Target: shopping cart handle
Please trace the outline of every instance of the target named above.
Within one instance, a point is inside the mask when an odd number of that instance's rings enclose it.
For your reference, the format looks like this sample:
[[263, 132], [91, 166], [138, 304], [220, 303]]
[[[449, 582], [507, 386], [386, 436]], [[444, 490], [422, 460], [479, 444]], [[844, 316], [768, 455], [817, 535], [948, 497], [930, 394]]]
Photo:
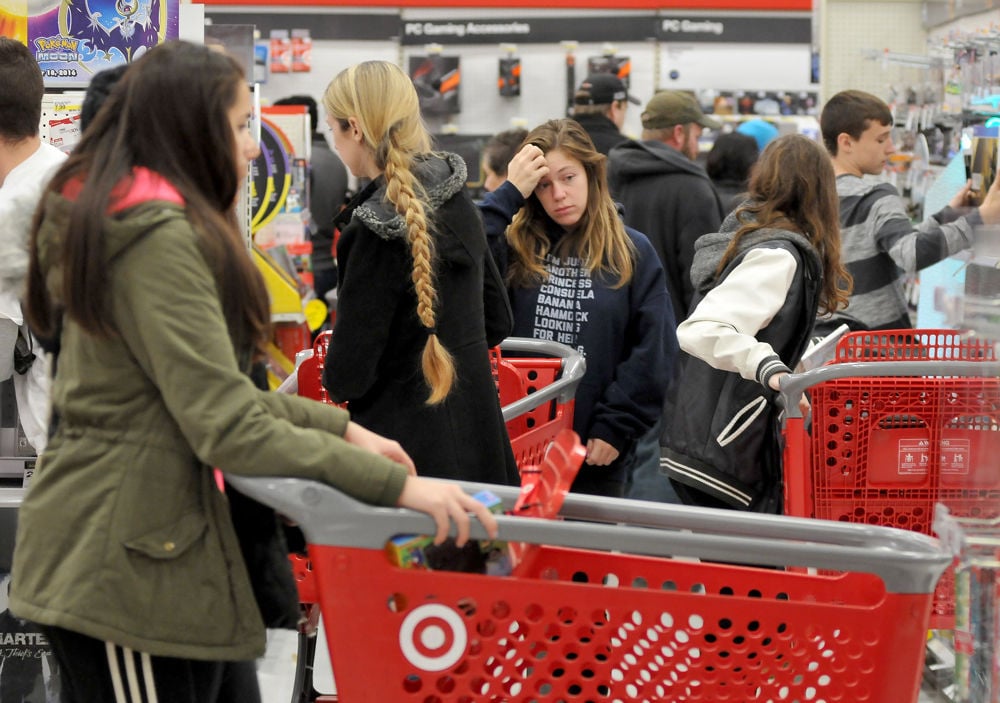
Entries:
[[[537, 519], [518, 516], [497, 516], [500, 540], [661, 557], [684, 557], [776, 567], [794, 566], [874, 573], [882, 579], [890, 593], [930, 593], [952, 557], [934, 540], [924, 535], [887, 528], [740, 513], [741, 531], [698, 531], [706, 515], [730, 520], [735, 512], [646, 503], [643, 511], [660, 511], [659, 526]], [[227, 476], [227, 481], [240, 491], [268, 505], [298, 523], [310, 544], [382, 550], [387, 539], [400, 534], [434, 534], [435, 526], [429, 515], [404, 509], [372, 506], [359, 502], [328, 485], [304, 479]], [[489, 486], [509, 506], [516, 496], [517, 488]], [[469, 533], [474, 540], [489, 538], [481, 524], [473, 519]], [[601, 498], [605, 502], [627, 512], [629, 500]], [[856, 526], [867, 530], [867, 539], [860, 545]], [[460, 484], [471, 491], [480, 484]]]
[[563, 360], [560, 377], [555, 381], [520, 399], [502, 407], [504, 421], [509, 421], [540, 406], [556, 398], [561, 403], [566, 403], [574, 398], [577, 387], [582, 379], [586, 369], [586, 363], [581, 353], [561, 343], [527, 338], [510, 337], [501, 342], [500, 348], [506, 352], [525, 353], [542, 357], [557, 357]]
[[997, 377], [1000, 373], [1000, 362], [992, 361], [966, 361], [939, 359], [936, 360], [849, 362], [825, 365], [799, 374], [789, 374], [780, 378], [781, 398], [788, 418], [802, 418], [799, 408], [799, 400], [803, 392], [815, 385], [826, 381], [849, 377], [930, 376]]
[[[558, 517], [566, 519], [677, 530], [695, 530], [699, 532], [723, 535], [747, 535], [763, 538], [786, 538], [789, 530], [793, 530], [798, 539], [846, 545], [882, 547], [887, 546], [905, 551], [910, 545], [908, 531], [894, 530], [887, 533], [884, 527], [862, 523], [838, 523], [847, 529], [829, 530], [830, 521], [807, 518], [748, 513], [731, 509], [664, 510], [664, 503], [631, 499], [611, 499], [606, 497], [575, 493], [567, 493]], [[487, 484], [460, 482], [466, 491], [473, 494], [483, 490], [491, 491], [502, 499], [505, 510], [509, 510], [517, 500], [518, 490]], [[892, 542], [900, 537], [902, 541]]]

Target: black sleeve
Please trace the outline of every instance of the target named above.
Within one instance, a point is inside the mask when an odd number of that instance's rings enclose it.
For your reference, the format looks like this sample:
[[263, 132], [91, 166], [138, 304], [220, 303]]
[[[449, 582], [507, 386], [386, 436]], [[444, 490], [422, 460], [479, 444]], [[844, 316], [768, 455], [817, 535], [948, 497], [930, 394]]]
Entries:
[[724, 216], [719, 198], [713, 186], [706, 180], [699, 187], [690, 189], [684, 196], [687, 201], [686, 205], [677, 211], [684, 221], [677, 223], [679, 235], [677, 241], [678, 270], [683, 274], [680, 281], [672, 281], [675, 285], [679, 284], [683, 293], [684, 301], [678, 301], [685, 308], [678, 313], [683, 317], [686, 313], [694, 296], [694, 286], [689, 276], [694, 256], [696, 240], [705, 234], [718, 232]]
[[505, 238], [506, 230], [515, 215], [524, 204], [525, 200], [521, 194], [512, 183], [506, 181], [495, 191], [487, 193], [479, 203], [479, 209], [483, 218], [488, 244], [501, 276], [506, 275], [508, 256], [508, 245]]
[[361, 228], [349, 234], [345, 232], [340, 242], [342, 262], [339, 299], [344, 303], [338, 308], [335, 332], [331, 340], [323, 373], [323, 384], [338, 403], [362, 397], [375, 384], [378, 365], [384, 354], [391, 353], [393, 320], [397, 309], [405, 295], [410, 278], [411, 266], [405, 242], [401, 239], [385, 240]]
[[490, 347], [496, 346], [512, 333], [514, 321], [512, 311], [504, 283], [492, 254], [484, 255], [484, 274], [483, 297], [485, 316], [487, 342]]

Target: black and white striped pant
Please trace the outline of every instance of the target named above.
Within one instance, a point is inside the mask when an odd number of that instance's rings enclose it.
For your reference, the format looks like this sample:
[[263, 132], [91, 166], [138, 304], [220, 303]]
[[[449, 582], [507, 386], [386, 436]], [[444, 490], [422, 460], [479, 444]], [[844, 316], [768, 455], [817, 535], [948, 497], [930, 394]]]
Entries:
[[59, 628], [44, 627], [44, 631], [52, 646], [57, 660], [62, 688], [61, 703], [261, 703], [254, 661], [219, 662], [154, 656]]

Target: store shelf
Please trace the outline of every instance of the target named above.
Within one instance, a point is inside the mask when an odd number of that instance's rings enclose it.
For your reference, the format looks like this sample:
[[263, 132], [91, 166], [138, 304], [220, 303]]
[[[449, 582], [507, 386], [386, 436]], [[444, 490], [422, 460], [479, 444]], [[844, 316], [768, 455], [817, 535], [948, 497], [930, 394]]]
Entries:
[[255, 246], [252, 250], [254, 260], [264, 279], [270, 296], [272, 320], [278, 322], [304, 323], [306, 319], [304, 311], [302, 298], [296, 281], [274, 261], [272, 257], [264, 251]]

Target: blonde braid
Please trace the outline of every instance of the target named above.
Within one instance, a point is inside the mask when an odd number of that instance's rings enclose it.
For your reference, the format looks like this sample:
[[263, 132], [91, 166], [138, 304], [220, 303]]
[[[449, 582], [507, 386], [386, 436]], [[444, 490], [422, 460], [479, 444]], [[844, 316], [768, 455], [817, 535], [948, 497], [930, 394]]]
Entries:
[[431, 389], [427, 404], [438, 404], [446, 398], [454, 383], [456, 373], [453, 357], [441, 343], [436, 328], [435, 304], [437, 295], [434, 285], [433, 265], [434, 257], [433, 244], [427, 228], [427, 221], [423, 205], [414, 191], [414, 179], [409, 167], [410, 160], [407, 153], [391, 144], [394, 133], [391, 129], [384, 139], [390, 142], [386, 150], [384, 171], [387, 187], [387, 197], [406, 222], [413, 263], [412, 280], [417, 297], [417, 315], [424, 327], [430, 331], [422, 356], [422, 369], [424, 377]]

